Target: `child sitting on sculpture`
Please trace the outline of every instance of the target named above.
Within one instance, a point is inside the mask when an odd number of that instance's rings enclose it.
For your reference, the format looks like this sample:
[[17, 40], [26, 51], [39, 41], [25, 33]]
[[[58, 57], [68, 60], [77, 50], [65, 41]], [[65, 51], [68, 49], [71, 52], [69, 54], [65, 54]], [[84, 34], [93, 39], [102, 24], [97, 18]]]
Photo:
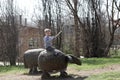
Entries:
[[51, 36], [51, 29], [45, 28], [47, 29], [44, 29], [45, 36], [44, 37], [44, 46], [46, 50], [51, 52], [55, 53], [53, 45], [53, 43], [52, 43], [54, 39], [58, 37], [62, 32], [61, 30], [57, 35], [53, 36]]

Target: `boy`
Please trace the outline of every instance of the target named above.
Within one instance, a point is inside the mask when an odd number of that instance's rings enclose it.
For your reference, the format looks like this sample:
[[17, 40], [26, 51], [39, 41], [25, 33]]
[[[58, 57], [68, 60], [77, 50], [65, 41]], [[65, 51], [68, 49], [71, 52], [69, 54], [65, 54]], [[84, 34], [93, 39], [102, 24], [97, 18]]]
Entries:
[[54, 38], [55, 39], [62, 31], [61, 31], [55, 36], [51, 36], [51, 29], [45, 28], [47, 29], [44, 29], [45, 36], [44, 37], [44, 46], [46, 50], [54, 53], [55, 52], [53, 46], [52, 42]]

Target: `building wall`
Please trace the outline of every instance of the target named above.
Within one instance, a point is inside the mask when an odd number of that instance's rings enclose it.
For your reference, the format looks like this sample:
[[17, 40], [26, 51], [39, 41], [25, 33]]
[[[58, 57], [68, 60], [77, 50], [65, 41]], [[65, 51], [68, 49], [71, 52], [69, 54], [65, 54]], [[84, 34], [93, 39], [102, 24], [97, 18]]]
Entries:
[[[24, 27], [20, 30], [19, 35], [19, 57], [22, 58], [23, 58], [23, 55], [25, 51], [29, 49], [40, 48], [41, 45], [42, 47], [41, 41], [40, 43], [40, 38], [39, 29], [34, 27]], [[41, 35], [42, 35], [42, 34], [41, 33]]]

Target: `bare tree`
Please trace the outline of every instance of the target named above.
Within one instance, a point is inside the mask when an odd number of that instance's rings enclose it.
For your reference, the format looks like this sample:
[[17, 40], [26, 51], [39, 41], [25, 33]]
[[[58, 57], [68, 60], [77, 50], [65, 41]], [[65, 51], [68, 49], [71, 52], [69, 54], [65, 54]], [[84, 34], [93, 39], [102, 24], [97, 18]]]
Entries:
[[[55, 0], [56, 6], [56, 19], [57, 17], [56, 22], [56, 28], [57, 32], [56, 30], [57, 34], [61, 29], [62, 31], [63, 25], [63, 24], [61, 16], [62, 16], [61, 8], [62, 4], [61, 6], [61, 1], [57, 0]], [[62, 37], [63, 35], [61, 33], [60, 35], [56, 40], [56, 48], [58, 49], [62, 49], [62, 45], [63, 47], [62, 42]]]
[[[119, 16], [117, 16], [117, 20], [116, 24], [114, 19], [116, 18], [114, 18], [116, 14], [114, 14], [118, 12], [119, 15], [120, 10], [118, 6], [117, 5], [117, 1], [115, 0], [111, 0], [111, 4], [109, 1], [110, 0], [107, 0], [106, 8], [107, 12], [108, 23], [110, 24], [108, 24], [109, 30], [109, 34], [110, 36], [108, 40], [107, 46], [104, 53], [106, 55], [108, 55], [108, 53], [112, 44], [113, 44], [114, 36], [116, 29], [120, 27], [119, 23], [120, 21]], [[111, 11], [109, 11], [109, 8], [111, 8]], [[117, 10], [114, 8], [117, 7]], [[108, 6], [111, 5], [113, 6]], [[119, 2], [119, 1], [118, 0], [118, 2]], [[120, 5], [120, 4], [119, 3], [119, 5]], [[116, 12], [115, 13], [115, 11], [116, 11]]]
[[83, 51], [85, 52], [83, 52], [86, 57], [101, 57], [105, 56], [104, 53], [104, 49], [106, 46], [105, 37], [105, 33], [104, 28], [105, 30], [104, 26], [105, 27], [104, 23], [105, 25], [104, 21], [105, 21], [103, 13], [101, 11], [101, 4], [100, 0], [94, 1], [96, 0], [89, 0], [88, 3], [88, 9], [89, 9], [87, 13], [87, 17], [84, 24], [86, 25], [84, 25], [85, 29], [81, 32], [83, 32], [83, 38], [82, 36], [83, 40]]
[[16, 60], [18, 52], [18, 45], [17, 47], [18, 41], [18, 31], [16, 19], [16, 14], [15, 10], [13, 6], [14, 6], [13, 1], [14, 0], [8, 0], [4, 6], [2, 6], [3, 13], [2, 13], [1, 17], [3, 17], [2, 20], [1, 33], [2, 39], [1, 40], [3, 41], [2, 45], [4, 45], [3, 53], [6, 54], [9, 59], [10, 63], [10, 65], [16, 65]]
[[[78, 57], [80, 56], [80, 46], [79, 48], [80, 42], [80, 29], [78, 23], [78, 19], [81, 24], [81, 22], [78, 18], [78, 7], [77, 9], [78, 5], [78, 0], [73, 0], [73, 6], [72, 3], [71, 4], [70, 0], [65, 0], [69, 8], [73, 14], [74, 18], [74, 24], [75, 30], [74, 28], [75, 36], [75, 44], [74, 51], [74, 55]], [[82, 23], [82, 25], [83, 25], [83, 24]]]
[[[114, 35], [115, 31], [118, 27], [119, 21], [119, 19], [116, 20], [118, 20], [116, 24], [114, 24], [114, 20], [115, 12], [113, 11], [118, 11], [118, 14], [120, 10], [118, 5], [119, 5], [117, 0], [112, 0], [108, 2], [108, 0], [107, 1], [107, 2], [104, 2], [104, 0], [64, 0], [71, 11], [72, 14], [74, 18], [74, 24], [75, 40], [74, 55], [76, 56], [80, 56], [80, 52], [81, 48], [80, 45], [82, 45], [82, 47], [83, 53], [85, 57], [104, 57], [109, 56], [109, 51], [114, 39]], [[62, 23], [63, 25], [62, 20], [61, 1], [57, 0], [42, 0], [43, 6], [43, 18], [40, 19], [43, 20], [43, 27], [41, 28], [45, 28], [47, 27], [52, 29], [54, 34], [58, 33], [61, 29]], [[61, 46], [61, 38], [60, 36], [57, 40], [56, 45], [56, 46], [59, 50]], [[103, 1], [106, 5], [107, 14], [102, 8], [103, 8]], [[79, 11], [79, 7], [82, 10], [84, 11]], [[83, 3], [85, 2], [86, 4], [84, 5]], [[113, 6], [108, 6], [108, 5], [112, 5]], [[84, 6], [88, 5], [87, 6], [87, 7]], [[108, 33], [109, 30], [109, 35]], [[107, 20], [106, 18], [107, 16]], [[110, 10], [112, 11], [109, 11]], [[81, 14], [83, 15], [80, 15]]]
[[45, 20], [44, 22], [44, 26], [51, 29], [51, 21], [52, 15], [51, 13], [52, 9], [51, 11], [52, 6], [52, 2], [54, 1], [48, 0], [42, 0], [43, 8], [43, 16]]
[[[91, 0], [85, 1], [87, 5], [87, 1], [88, 3], [88, 7], [84, 8], [87, 9], [87, 18], [84, 17], [80, 18], [77, 13], [77, 11], [75, 8], [75, 6], [78, 5], [74, 3], [78, 3], [80, 1], [74, 0], [73, 3], [70, 1], [72, 0], [65, 0], [69, 8], [76, 19], [75, 23], [76, 22], [78, 21], [80, 25], [79, 24], [81, 31], [82, 37], [81, 37], [83, 44], [82, 42], [83, 48], [83, 53], [85, 57], [104, 57], [108, 56], [108, 53], [112, 44], [114, 39], [114, 35], [115, 31], [117, 28], [119, 22], [119, 20], [117, 24], [114, 24], [114, 16], [115, 16], [114, 12], [115, 8], [114, 9], [115, 5], [114, 5], [115, 3], [117, 8], [118, 8], [116, 3], [118, 3], [114, 0], [110, 1], [113, 3], [111, 3], [112, 7], [111, 8], [109, 7], [108, 9], [108, 3], [107, 4], [107, 13], [108, 19], [105, 19], [106, 16], [104, 12], [102, 12], [102, 4], [101, 0]], [[107, 28], [107, 25], [104, 24], [106, 24], [109, 23], [109, 30], [110, 36], [107, 40], [106, 42], [106, 37], [107, 35], [108, 37], [108, 33], [106, 36]], [[112, 9], [111, 12], [113, 13], [110, 13], [109, 9]], [[76, 46], [75, 48], [81, 48], [77, 46]], [[75, 43], [77, 44], [81, 45], [79, 43]], [[72, 4], [74, 4], [75, 5], [74, 7]], [[76, 29], [75, 32], [77, 32]], [[78, 36], [77, 34], [76, 38]], [[107, 2], [109, 1], [107, 0]], [[77, 40], [75, 41], [77, 42]], [[109, 4], [110, 6], [110, 3]], [[104, 23], [105, 22], [107, 23]]]
[[[48, 28], [50, 28], [52, 30], [52, 34], [54, 35], [58, 33], [61, 29], [61, 27], [63, 24], [61, 20], [61, 1], [57, 0], [42, 0], [42, 4], [43, 10], [39, 9], [39, 11], [43, 12], [42, 15], [42, 19], [40, 16], [36, 16], [37, 18], [37, 20], [40, 32], [43, 32], [40, 34], [44, 34], [43, 31], [43, 29]], [[61, 49], [62, 45], [62, 35], [61, 35], [56, 39], [55, 43], [55, 47], [58, 49]], [[41, 36], [41, 40], [43, 37], [44, 36]], [[37, 5], [39, 6], [41, 5]], [[41, 7], [37, 7], [39, 8]], [[38, 15], [37, 13], [36, 15]]]

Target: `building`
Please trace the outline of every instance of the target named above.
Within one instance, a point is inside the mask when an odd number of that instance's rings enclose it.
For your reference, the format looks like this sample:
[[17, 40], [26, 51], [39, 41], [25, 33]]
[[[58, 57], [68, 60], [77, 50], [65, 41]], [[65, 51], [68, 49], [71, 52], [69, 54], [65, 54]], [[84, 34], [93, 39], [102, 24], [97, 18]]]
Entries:
[[[40, 37], [39, 30], [37, 27], [22, 27], [19, 32], [19, 42], [18, 47], [19, 45], [19, 56], [20, 58], [23, 57], [24, 52], [29, 49], [41, 48], [40, 47], [42, 46]], [[42, 35], [42, 34], [41, 33], [41, 35]]]

